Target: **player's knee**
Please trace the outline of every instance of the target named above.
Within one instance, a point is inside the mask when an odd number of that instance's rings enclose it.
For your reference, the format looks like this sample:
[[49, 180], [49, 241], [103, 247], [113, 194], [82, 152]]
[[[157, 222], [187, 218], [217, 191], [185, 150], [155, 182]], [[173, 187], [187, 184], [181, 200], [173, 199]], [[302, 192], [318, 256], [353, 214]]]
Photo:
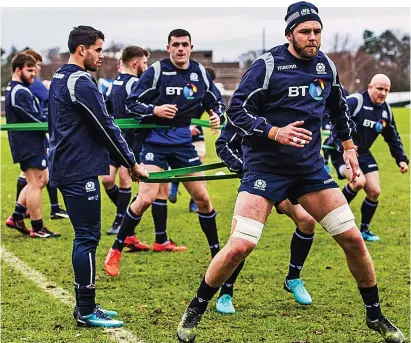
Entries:
[[311, 234], [313, 233], [315, 228], [316, 222], [314, 218], [308, 214], [302, 216], [297, 220], [296, 224], [299, 230], [307, 234]]
[[248, 242], [250, 242], [255, 246], [256, 246], [262, 234], [263, 228], [264, 228], [264, 224], [260, 222], [253, 219], [237, 215], [233, 217], [236, 221], [231, 236], [234, 238], [239, 238]]
[[319, 222], [327, 232], [329, 232], [333, 236], [341, 234], [356, 226], [355, 225], [355, 218], [348, 204], [346, 203], [341, 206], [336, 208], [330, 212]]
[[[140, 210], [144, 212], [146, 210], [151, 206], [155, 199], [154, 197], [149, 195], [150, 194], [141, 194], [141, 198], [139, 202], [140, 204]], [[136, 202], [132, 203], [135, 204]], [[139, 196], [140, 198], [140, 193]]]
[[207, 192], [203, 192], [195, 197], [194, 200], [197, 205], [199, 209], [208, 208], [211, 206], [211, 200]]
[[361, 235], [360, 231], [356, 228], [355, 229], [344, 233], [341, 238], [340, 240], [340, 244], [345, 252], [348, 253], [360, 254], [367, 249], [364, 240]]
[[367, 198], [368, 198], [373, 201], [377, 201], [380, 195], [381, 191], [380, 187], [377, 187], [373, 189], [367, 191]]
[[115, 179], [112, 177], [108, 175], [104, 176], [103, 176], [101, 180], [103, 185], [106, 190], [112, 189], [114, 187], [115, 183]]
[[230, 245], [230, 249], [227, 255], [227, 259], [232, 263], [237, 264], [241, 263], [251, 252], [254, 249], [255, 245], [251, 244], [243, 240], [237, 240], [239, 239], [235, 240], [231, 240]]
[[351, 183], [353, 190], [357, 192], [365, 187], [366, 181], [366, 180], [364, 176], [358, 177], [355, 183]]

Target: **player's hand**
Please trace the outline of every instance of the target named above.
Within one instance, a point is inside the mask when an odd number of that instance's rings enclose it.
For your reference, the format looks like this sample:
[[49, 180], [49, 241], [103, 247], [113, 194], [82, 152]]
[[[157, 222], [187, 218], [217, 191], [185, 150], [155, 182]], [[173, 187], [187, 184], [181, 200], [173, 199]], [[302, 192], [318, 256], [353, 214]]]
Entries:
[[211, 109], [209, 113], [210, 117], [209, 120], [210, 124], [210, 128], [213, 130], [218, 130], [220, 123], [220, 117], [212, 110]]
[[138, 182], [140, 177], [147, 177], [149, 176], [148, 172], [144, 167], [139, 164], [136, 163], [133, 167], [129, 169], [130, 176], [133, 182]]
[[201, 133], [197, 126], [195, 125], [190, 125], [190, 129], [191, 133], [192, 136], [196, 136], [200, 134]]
[[399, 163], [399, 165], [401, 173], [406, 173], [408, 170], [408, 166], [406, 162], [404, 161], [403, 161]]
[[286, 145], [294, 146], [295, 147], [302, 148], [312, 140], [312, 133], [308, 130], [298, 127], [304, 124], [304, 121], [296, 121], [284, 127], [279, 128], [273, 127], [270, 131], [268, 135], [269, 138], [276, 141], [281, 144]]
[[356, 181], [359, 176], [360, 178], [361, 172], [357, 157], [357, 153], [356, 146], [355, 148], [347, 150], [344, 151], [343, 156], [344, 161], [346, 165], [346, 169], [352, 169], [352, 177], [350, 181], [354, 184]]
[[155, 106], [153, 110], [153, 114], [156, 116], [161, 117], [159, 118], [173, 119], [178, 109], [176, 105], [165, 104], [160, 106]]

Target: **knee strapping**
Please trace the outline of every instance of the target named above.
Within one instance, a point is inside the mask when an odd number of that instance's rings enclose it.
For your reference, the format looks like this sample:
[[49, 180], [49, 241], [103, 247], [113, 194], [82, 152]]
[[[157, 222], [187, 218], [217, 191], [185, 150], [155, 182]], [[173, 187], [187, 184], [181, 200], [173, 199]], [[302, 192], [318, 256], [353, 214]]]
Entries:
[[256, 245], [261, 237], [264, 226], [264, 224], [255, 220], [241, 216], [234, 216], [233, 218], [237, 221], [233, 231], [232, 236], [233, 237], [244, 239], [251, 242]]
[[355, 226], [354, 216], [348, 204], [344, 204], [328, 213], [320, 222], [324, 229], [329, 232], [333, 236], [342, 233]]

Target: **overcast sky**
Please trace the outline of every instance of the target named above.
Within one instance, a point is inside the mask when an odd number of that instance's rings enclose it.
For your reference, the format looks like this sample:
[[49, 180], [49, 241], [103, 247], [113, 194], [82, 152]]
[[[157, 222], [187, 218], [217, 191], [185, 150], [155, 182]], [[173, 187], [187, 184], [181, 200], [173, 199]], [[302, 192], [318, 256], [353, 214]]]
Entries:
[[[1, 45], [8, 53], [12, 44], [19, 49], [29, 46], [35, 50], [42, 51], [52, 47], [60, 47], [62, 51], [67, 51], [67, 38], [72, 27], [79, 25], [90, 25], [102, 31], [105, 35], [106, 47], [112, 41], [118, 41], [128, 45], [132, 44], [151, 49], [164, 49], [167, 43], [167, 35], [174, 28], [184, 28], [191, 33], [195, 50], [213, 50], [214, 62], [237, 60], [239, 55], [248, 50], [262, 49], [262, 32], [265, 28], [266, 49], [285, 42], [284, 34], [286, 6], [281, 7], [249, 8], [222, 7], [196, 8], [183, 7], [177, 8], [158, 7], [147, 8], [1, 8]], [[335, 34], [350, 35], [350, 43], [353, 47], [361, 44], [363, 30], [368, 29], [379, 34], [388, 28], [403, 33], [410, 33], [410, 8], [325, 7], [318, 5], [320, 16], [324, 25], [322, 49], [326, 53], [332, 48]], [[362, 3], [357, 1], [357, 5]]]

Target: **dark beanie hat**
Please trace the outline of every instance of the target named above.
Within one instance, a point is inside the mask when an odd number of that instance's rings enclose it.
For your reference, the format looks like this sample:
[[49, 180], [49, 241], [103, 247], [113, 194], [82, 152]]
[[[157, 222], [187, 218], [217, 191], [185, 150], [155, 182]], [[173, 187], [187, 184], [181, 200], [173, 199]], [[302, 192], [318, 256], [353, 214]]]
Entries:
[[303, 22], [313, 20], [318, 21], [322, 28], [322, 23], [320, 18], [318, 14], [318, 8], [314, 5], [308, 2], [301, 1], [296, 3], [292, 4], [288, 7], [286, 17], [285, 15], [285, 20], [287, 24], [285, 31], [285, 34], [289, 33], [294, 27]]

